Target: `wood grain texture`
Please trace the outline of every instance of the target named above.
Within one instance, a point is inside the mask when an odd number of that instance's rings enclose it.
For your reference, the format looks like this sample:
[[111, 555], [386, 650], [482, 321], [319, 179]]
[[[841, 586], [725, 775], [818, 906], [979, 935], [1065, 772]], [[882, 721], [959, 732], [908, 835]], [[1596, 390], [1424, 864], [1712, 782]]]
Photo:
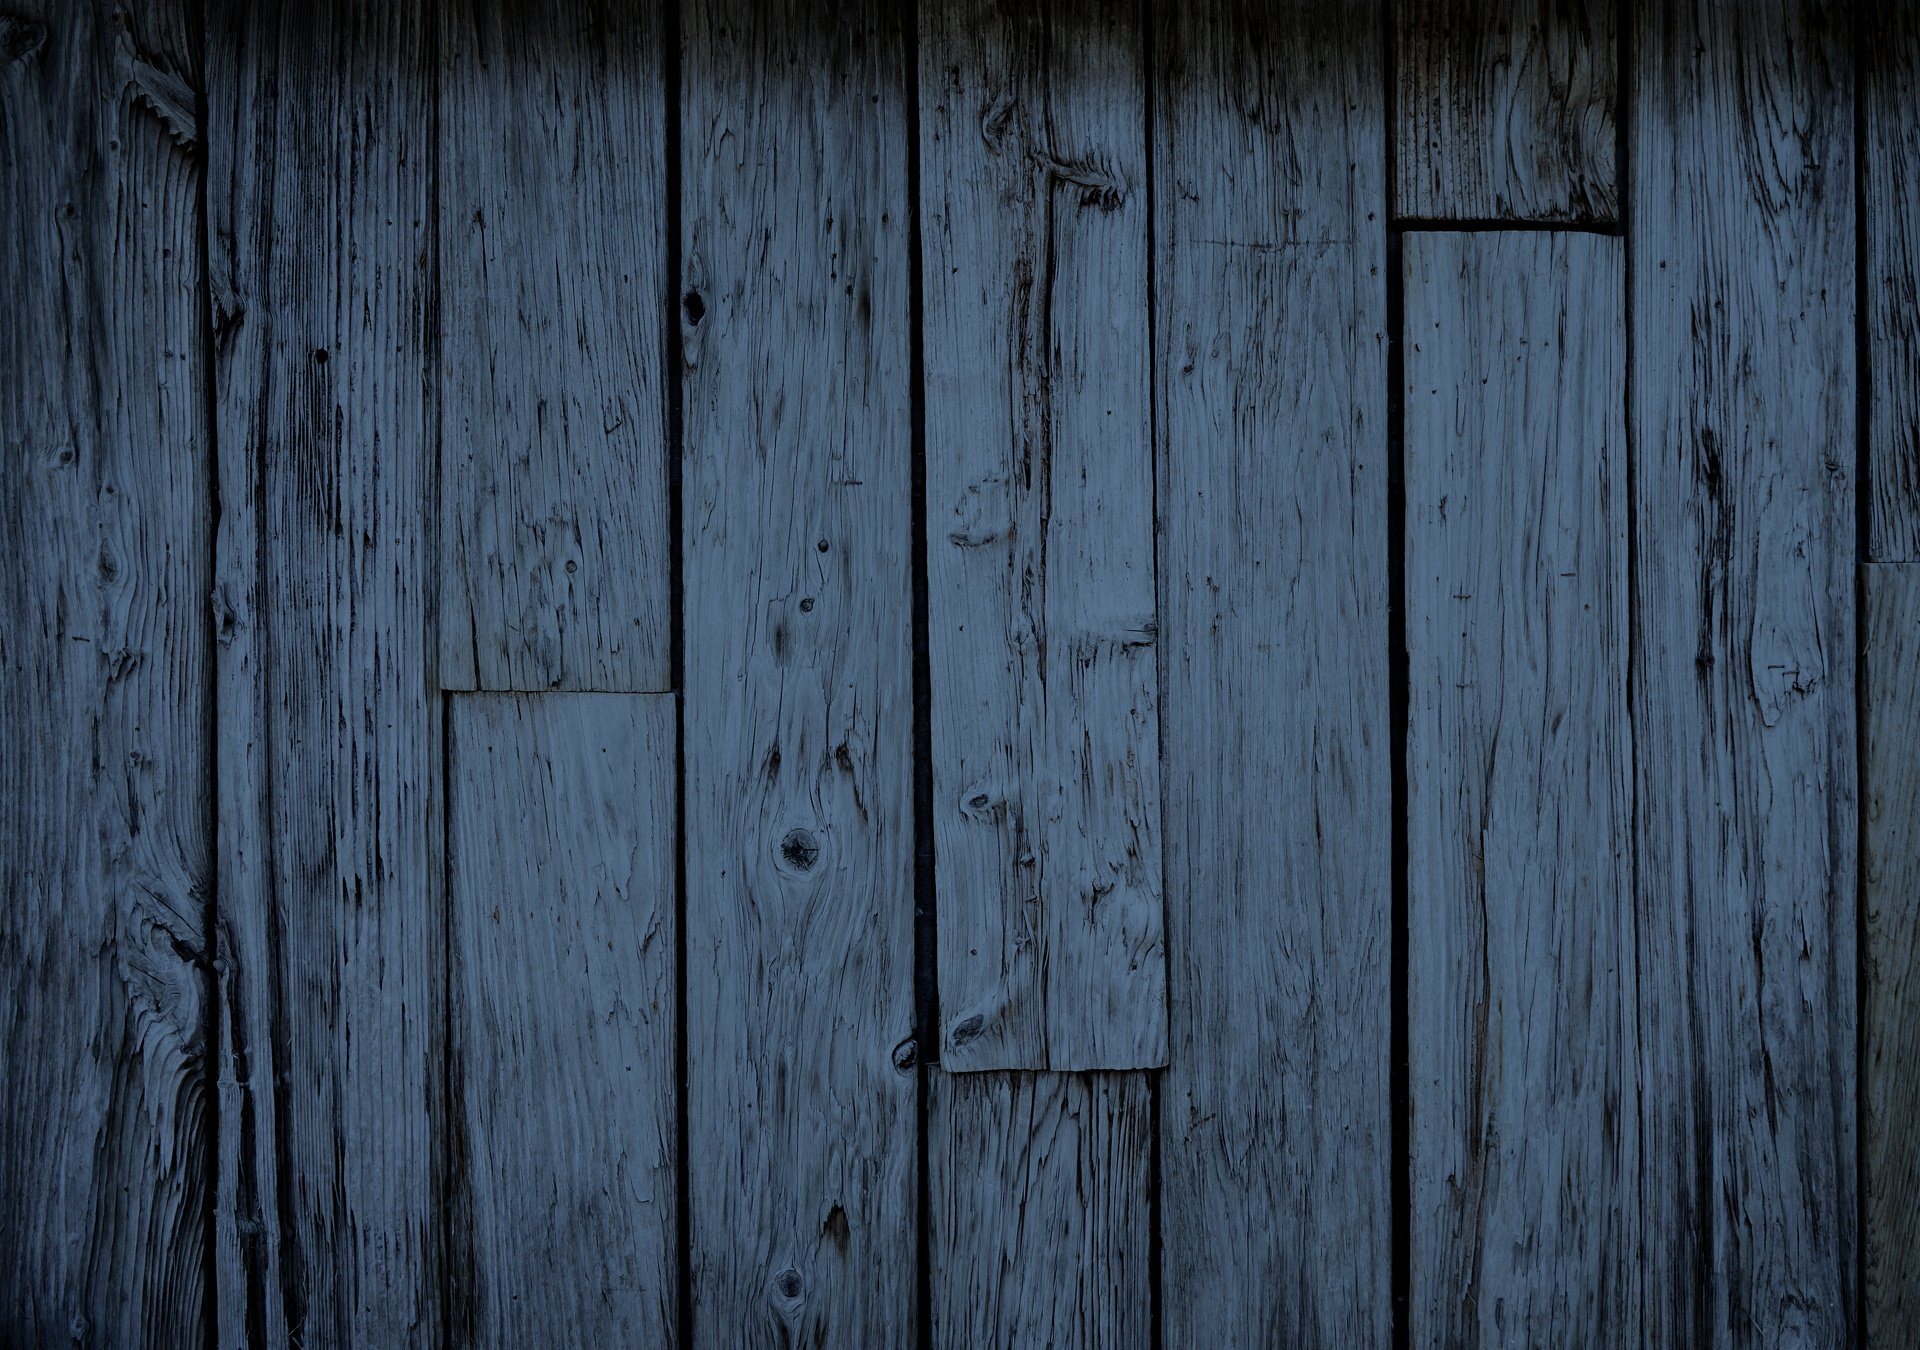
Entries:
[[1164, 745], [1172, 1045], [1162, 1098], [1165, 1346], [1384, 1344], [1391, 1322], [1390, 921], [1388, 627], [1382, 36], [1368, 11], [1233, 2], [1164, 6], [1156, 39], [1155, 147]]
[[1546, 3], [1542, 0], [1401, 0], [1393, 5], [1396, 69], [1396, 214], [1415, 219], [1484, 219], [1609, 223], [1617, 219], [1617, 9], [1615, 0]]
[[939, 1347], [1020, 1346], [1143, 1346], [1151, 1343], [1151, 1119], [1148, 1080], [1145, 1074], [935, 1074], [929, 1080], [928, 1131], [932, 1345]]
[[414, 7], [348, 2], [311, 7], [217, 1], [207, 11], [210, 252], [222, 514], [214, 605], [221, 649], [219, 749], [222, 805], [218, 945], [221, 1042], [218, 1237], [219, 1336], [224, 1345], [439, 1346], [441, 1103], [445, 1032], [439, 705], [431, 639], [433, 461], [432, 71], [424, 16]]
[[0, 15], [0, 280], [8, 297], [0, 323], [0, 976], [0, 1345], [200, 1347], [207, 1332], [206, 1214], [211, 1122], [205, 1037], [207, 908], [211, 880], [209, 712], [212, 649], [206, 614], [210, 545], [193, 83], [189, 5], [150, 2], [125, 15], [104, 3], [29, 3]]
[[1863, 187], [1865, 302], [1867, 334], [1869, 509], [1866, 557], [1872, 561], [1920, 561], [1920, 9], [1909, 0], [1861, 0], [1858, 87], [1865, 137], [1860, 173]]
[[1160, 830], [1144, 82], [1139, 26], [1089, 0], [1040, 5], [985, 1], [922, 6], [919, 43], [930, 661], [942, 1064], [947, 1070], [1140, 1068], [1165, 1064], [1167, 1025]]
[[454, 698], [448, 715], [448, 898], [454, 966], [451, 982], [460, 1197], [455, 1204], [467, 1262], [454, 1273], [453, 1299], [467, 1308], [462, 1345], [511, 1347], [545, 1344], [667, 1346], [676, 1334], [675, 1105], [675, 721], [672, 695], [482, 695]]
[[911, 774], [908, 63], [898, 9], [878, 1], [827, 9], [794, 1], [690, 0], [682, 12], [685, 429], [686, 901], [693, 1326], [699, 1345], [889, 1345], [911, 1324], [915, 1281], [915, 1116]]
[[666, 281], [665, 90], [659, 6], [589, 0], [444, 2], [441, 11], [439, 225], [444, 423], [439, 633], [442, 683], [457, 689], [661, 690], [668, 687], [670, 625], [664, 341], [671, 313]]
[[1529, 233], [1409, 234], [1404, 241], [1404, 432], [1410, 713], [1407, 736], [1411, 1233], [1410, 1343], [1436, 1346], [1639, 1344], [1637, 1084], [1632, 887], [1632, 742], [1628, 719], [1628, 531], [1623, 244], [1597, 235]]
[[1633, 598], [1642, 1134], [1647, 1343], [1707, 1346], [1852, 1343], [1858, 1332], [1855, 1052], [1857, 800], [1854, 678], [1855, 442], [1853, 153], [1845, 8], [1783, 0], [1739, 6], [1648, 5], [1637, 15], [1630, 280], [1636, 580]]
[[1866, 1343], [1876, 1348], [1906, 1344], [1920, 1316], [1920, 1022], [1913, 1014], [1920, 997], [1920, 767], [1913, 748], [1920, 743], [1920, 563], [1866, 567], [1863, 662], [1864, 902], [1863, 969], [1866, 980], [1862, 1094], [1864, 1142]]

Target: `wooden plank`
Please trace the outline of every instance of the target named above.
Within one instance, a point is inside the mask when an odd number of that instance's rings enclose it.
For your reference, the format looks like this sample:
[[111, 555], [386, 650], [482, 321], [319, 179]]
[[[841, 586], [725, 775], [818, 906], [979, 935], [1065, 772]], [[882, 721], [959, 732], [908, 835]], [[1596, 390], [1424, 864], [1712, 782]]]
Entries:
[[445, 2], [441, 9], [439, 218], [444, 422], [439, 633], [442, 683], [456, 689], [662, 690], [668, 687], [670, 625], [664, 338], [669, 318], [666, 275], [665, 92], [659, 7], [598, 0], [551, 0], [532, 6], [501, 0]]
[[1410, 703], [1407, 742], [1412, 1345], [1571, 1345], [1593, 1338], [1639, 1344], [1637, 1092], [1632, 884], [1632, 747], [1628, 716], [1628, 529], [1623, 245], [1617, 238], [1538, 233], [1408, 234], [1404, 246], [1406, 577]]
[[684, 507], [687, 962], [693, 1324], [701, 1345], [892, 1344], [911, 1323], [915, 1283], [915, 1116], [911, 774], [908, 68], [899, 10], [878, 0], [828, 9], [792, 0], [690, 0], [682, 11], [685, 431]]
[[1093, 0], [1063, 0], [1044, 6], [983, 0], [922, 7], [919, 41], [930, 660], [942, 1066], [950, 1070], [1139, 1068], [1165, 1064], [1167, 1027], [1159, 797], [1144, 81], [1137, 14], [1112, 18]]
[[1387, 502], [1382, 35], [1372, 11], [1331, 19], [1324, 7], [1212, 0], [1160, 7], [1155, 105], [1157, 353], [1166, 822], [1173, 1045], [1161, 1099], [1165, 1342], [1169, 1350], [1239, 1344], [1381, 1345], [1391, 1325], [1390, 929]]
[[1864, 0], [1860, 7], [1858, 88], [1865, 136], [1862, 161], [1865, 297], [1867, 338], [1869, 509], [1867, 558], [1872, 561], [1920, 561], [1920, 369], [1920, 10], [1909, 0]]
[[1151, 1343], [1151, 1119], [1148, 1080], [1144, 1074], [935, 1074], [930, 1077], [927, 1126], [930, 1185], [931, 1330], [933, 1346], [1131, 1346]]
[[1550, 5], [1533, 0], [1409, 0], [1393, 5], [1396, 76], [1396, 211], [1403, 218], [1610, 223], [1617, 219], [1617, 5], [1614, 0], [1582, 0]]
[[1912, 1011], [1920, 994], [1920, 805], [1920, 765], [1912, 748], [1920, 743], [1920, 563], [1866, 567], [1862, 684], [1865, 831], [1863, 969], [1866, 978], [1862, 1092], [1864, 1143], [1866, 1328], [1868, 1345], [1896, 1347], [1907, 1340], [1920, 1314], [1920, 1029]]
[[1855, 1054], [1857, 796], [1854, 705], [1855, 391], [1853, 156], [1845, 7], [1780, 1], [1723, 7], [1646, 5], [1637, 16], [1631, 189], [1631, 431], [1635, 468], [1634, 692], [1646, 1327], [1644, 1344], [1850, 1344], [1858, 1334]]
[[217, 1228], [221, 1342], [402, 1347], [440, 1344], [440, 1099], [445, 1026], [440, 793], [441, 726], [430, 638], [433, 474], [432, 77], [421, 13], [371, 2], [305, 7], [217, 1], [205, 15], [216, 432], [223, 494], [215, 611], [221, 640], [220, 778], [222, 819], [218, 968], [223, 1024]]
[[125, 14], [105, 4], [29, 2], [0, 15], [0, 277], [8, 297], [0, 323], [0, 838], [0, 1083], [0, 1340], [10, 1344], [201, 1346], [207, 1334], [206, 1216], [211, 1119], [205, 1036], [211, 765], [207, 742], [212, 656], [206, 613], [210, 550], [198, 194], [190, 6], [151, 2]]
[[675, 1104], [675, 719], [671, 696], [552, 695], [459, 697], [450, 706], [447, 792], [455, 1101], [463, 1166], [458, 1206], [472, 1258], [455, 1296], [470, 1301], [462, 1344], [513, 1347], [558, 1341], [584, 1345], [669, 1345], [676, 1335]]

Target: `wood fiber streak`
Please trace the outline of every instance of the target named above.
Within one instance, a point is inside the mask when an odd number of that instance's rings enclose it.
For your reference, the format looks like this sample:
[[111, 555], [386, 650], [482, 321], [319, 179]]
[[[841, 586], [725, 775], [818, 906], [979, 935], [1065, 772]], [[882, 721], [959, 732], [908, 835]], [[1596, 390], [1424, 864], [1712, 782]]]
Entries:
[[1865, 762], [1864, 968], [1866, 979], [1863, 1072], [1866, 1327], [1868, 1344], [1886, 1350], [1907, 1343], [1920, 1315], [1920, 1021], [1913, 1012], [1920, 1003], [1920, 764], [1913, 749], [1920, 744], [1920, 563], [1865, 568], [1863, 751]]
[[1634, 711], [1646, 1326], [1644, 1344], [1705, 1346], [1847, 1345], [1857, 1338], [1856, 1044], [1855, 441], [1854, 229], [1848, 14], [1844, 6], [1782, 1], [1728, 6], [1647, 4], [1637, 16], [1633, 139], [1630, 424], [1635, 466]]
[[1005, 0], [923, 6], [919, 41], [930, 660], [943, 1068], [1133, 1069], [1165, 1064], [1167, 1027], [1159, 788], [1144, 82], [1138, 26], [1088, 0], [1036, 6]]
[[718, 1347], [896, 1344], [914, 1318], [916, 1145], [912, 775], [908, 62], [898, 9], [877, 0], [830, 9], [794, 1], [690, 0], [682, 12], [685, 431], [684, 522], [687, 988], [693, 1319], [697, 1343]]
[[426, 23], [416, 8], [353, 0], [314, 6], [215, 0], [207, 14], [210, 245], [221, 515], [216, 567], [221, 831], [217, 966], [223, 1023], [217, 1234], [221, 1344], [439, 1347], [441, 1080], [445, 1033], [439, 703], [431, 660], [434, 274], [431, 248], [433, 115]]
[[1145, 1074], [935, 1074], [931, 1077], [927, 1126], [931, 1185], [932, 1344], [936, 1347], [1033, 1346], [1088, 1347], [1147, 1346], [1150, 1342], [1150, 1101]]
[[1638, 1344], [1638, 1147], [1632, 887], [1632, 753], [1627, 694], [1627, 476], [1623, 246], [1617, 238], [1534, 233], [1409, 234], [1404, 241], [1404, 430], [1409, 681], [1408, 775], [1412, 1233], [1411, 1344], [1439, 1346]]
[[194, 86], [188, 5], [150, 2], [125, 15], [103, 3], [27, 3], [0, 14], [0, 283], [7, 293], [0, 329], [0, 1031], [0, 1345], [200, 1347], [206, 1334], [205, 1231], [211, 1123], [206, 1048], [206, 909], [211, 879], [207, 721], [212, 659], [206, 607], [210, 545]]
[[442, 683], [458, 689], [662, 690], [668, 687], [670, 630], [666, 415], [662, 350], [670, 315], [666, 310], [665, 92], [659, 7], [598, 0], [447, 0], [442, 7], [439, 212], [444, 426], [439, 633]]
[[1866, 137], [1860, 171], [1864, 186], [1865, 304], [1868, 341], [1868, 460], [1871, 472], [1867, 556], [1870, 561], [1920, 561], [1920, 8], [1910, 0], [1861, 0], [1858, 95], [1862, 103]]
[[1406, 218], [1612, 223], [1617, 217], [1619, 197], [1616, 174], [1617, 0], [1547, 3], [1543, 0], [1397, 0], [1395, 14], [1397, 213]]
[[471, 1305], [468, 1345], [518, 1347], [545, 1344], [667, 1346], [676, 1328], [674, 1033], [674, 713], [671, 696], [547, 694], [456, 697], [450, 710], [448, 764], [449, 900], [454, 958], [454, 1046], [472, 1260], [462, 1297]]
[[1248, 3], [1167, 5], [1156, 40], [1155, 147], [1164, 746], [1172, 1046], [1161, 1098], [1165, 1343], [1169, 1350], [1237, 1345], [1385, 1345], [1391, 1324], [1390, 883], [1390, 760], [1382, 35], [1368, 16], [1316, 3]]

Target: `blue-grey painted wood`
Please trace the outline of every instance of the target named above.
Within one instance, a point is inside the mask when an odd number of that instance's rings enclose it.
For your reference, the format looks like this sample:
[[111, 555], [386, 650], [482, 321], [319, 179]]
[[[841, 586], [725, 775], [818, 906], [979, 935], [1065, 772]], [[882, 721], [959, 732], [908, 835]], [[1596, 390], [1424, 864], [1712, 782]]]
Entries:
[[670, 1346], [676, 1333], [675, 1104], [675, 721], [672, 695], [458, 695], [449, 707], [447, 764], [448, 906], [452, 955], [453, 1245], [450, 1287], [460, 1323], [457, 1345]]
[[1866, 556], [1869, 561], [1920, 561], [1920, 8], [1910, 0], [1860, 0], [1858, 90], [1865, 139], [1861, 164], [1865, 285], [1863, 289], [1867, 332], [1868, 471], [1870, 499]]
[[28, 0], [0, 15], [0, 465], [0, 1132], [0, 1345], [201, 1347], [210, 1313], [204, 1261], [212, 1121], [205, 1025], [210, 836], [209, 498], [191, 5], [159, 1], [134, 7]]
[[441, 1343], [441, 1072], [445, 1051], [440, 706], [432, 658], [434, 448], [433, 98], [427, 15], [417, 8], [356, 0], [317, 6], [213, 0], [206, 10], [209, 242], [221, 531], [216, 550], [221, 817], [217, 965], [221, 1031], [216, 1280], [221, 1344], [437, 1348]]
[[1129, 1069], [1165, 1064], [1167, 1027], [1159, 783], [1144, 66], [1137, 15], [1091, 2], [986, 1], [922, 6], [919, 45], [931, 716], [942, 1066], [947, 1069]]
[[1639, 1344], [1637, 1051], [1632, 883], [1632, 744], [1628, 718], [1628, 530], [1623, 243], [1615, 237], [1531, 233], [1409, 234], [1404, 241], [1405, 562], [1410, 701], [1407, 746], [1411, 1234], [1410, 1344], [1438, 1346]]
[[671, 313], [666, 293], [665, 90], [660, 6], [595, 0], [554, 0], [533, 6], [504, 0], [445, 0], [440, 11], [438, 215], [443, 421], [439, 592], [441, 683], [459, 689], [663, 690], [668, 687], [670, 625], [664, 341]]
[[698, 1345], [891, 1345], [912, 1325], [915, 1291], [916, 1171], [913, 973], [909, 230], [907, 56], [899, 10], [878, 0], [830, 8], [788, 0], [689, 0], [683, 9], [683, 232], [686, 927], [693, 1322]]
[[1385, 1345], [1392, 1321], [1392, 1128], [1389, 1093], [1391, 903], [1385, 213], [1382, 39], [1375, 12], [1217, 0], [1159, 7], [1154, 104], [1163, 724], [1172, 1040], [1161, 1100], [1165, 1345], [1171, 1350], [1241, 1345]]
[[1629, 426], [1635, 467], [1634, 691], [1646, 1344], [1712, 1346], [1852, 1343], [1859, 1336], [1855, 1057], [1857, 793], [1855, 727], [1856, 410], [1853, 139], [1847, 6], [1773, 0], [1732, 6], [1645, 4], [1636, 13], [1629, 199], [1631, 353]]

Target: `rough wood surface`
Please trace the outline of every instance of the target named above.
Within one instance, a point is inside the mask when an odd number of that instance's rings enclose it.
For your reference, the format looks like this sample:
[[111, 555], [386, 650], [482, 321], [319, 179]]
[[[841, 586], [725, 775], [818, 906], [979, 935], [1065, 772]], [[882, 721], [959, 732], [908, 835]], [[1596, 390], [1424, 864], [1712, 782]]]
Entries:
[[1218, 1], [1161, 7], [1155, 100], [1161, 624], [1172, 1046], [1161, 1099], [1167, 1350], [1240, 1344], [1369, 1345], [1384, 1342], [1391, 1320], [1390, 916], [1387, 509], [1382, 36], [1370, 12]]
[[1627, 696], [1627, 477], [1623, 245], [1616, 238], [1532, 233], [1411, 234], [1404, 240], [1404, 433], [1410, 710], [1407, 740], [1412, 1345], [1639, 1344], [1637, 1152], [1630, 737]]
[[1920, 1317], [1920, 1021], [1913, 1012], [1920, 1003], [1920, 763], [1914, 751], [1920, 744], [1920, 563], [1867, 567], [1864, 576], [1863, 729], [1865, 832], [1863, 968], [1866, 977], [1863, 1070], [1866, 1325], [1868, 1344], [1885, 1349], [1906, 1343]]
[[447, 807], [453, 1042], [457, 1233], [466, 1248], [451, 1285], [470, 1322], [460, 1344], [506, 1347], [546, 1344], [667, 1346], [676, 1330], [675, 1113], [674, 709], [671, 696], [550, 694], [456, 697], [449, 712]]
[[1028, 1346], [1145, 1346], [1151, 1342], [1151, 1119], [1148, 1081], [1145, 1074], [935, 1074], [930, 1077], [927, 1127], [930, 1191], [931, 1328], [935, 1347]]
[[1861, 0], [1858, 84], [1865, 134], [1860, 172], [1863, 184], [1865, 303], [1868, 344], [1868, 458], [1871, 494], [1866, 557], [1872, 561], [1920, 561], [1920, 8], [1910, 0]]
[[189, 5], [151, 2], [124, 16], [105, 3], [30, 3], [0, 16], [0, 275], [7, 299], [0, 325], [0, 1010], [0, 1344], [24, 1346], [202, 1346], [208, 1314], [204, 1245], [211, 1145], [206, 1045], [206, 909], [211, 881], [208, 722], [211, 643], [205, 606], [210, 542], [195, 146]]
[[214, 619], [221, 646], [219, 752], [222, 818], [217, 957], [222, 1018], [217, 1279], [221, 1344], [431, 1347], [440, 1345], [440, 1087], [445, 1035], [439, 772], [442, 731], [431, 654], [433, 406], [432, 83], [423, 17], [413, 8], [355, 1], [312, 7], [216, 0], [207, 11], [209, 214], [221, 518]]
[[597, 0], [553, 0], [530, 6], [509, 0], [445, 1], [441, 11], [439, 219], [444, 422], [439, 633], [442, 683], [460, 689], [660, 690], [667, 688], [670, 626], [664, 337], [672, 315], [666, 289], [665, 90], [659, 7]]
[[908, 58], [898, 10], [877, 0], [829, 9], [796, 1], [690, 0], [682, 13], [684, 271], [687, 975], [692, 1259], [695, 1338], [709, 1346], [891, 1344], [910, 1323], [915, 1287], [915, 1118], [911, 754]]
[[1646, 5], [1636, 17], [1631, 203], [1631, 434], [1635, 466], [1634, 723], [1635, 734], [1646, 1345], [1850, 1344], [1858, 1334], [1855, 1052], [1856, 784], [1854, 655], [1855, 459], [1853, 136], [1844, 6], [1784, 0], [1727, 7]]
[[1617, 0], [1583, 0], [1550, 4], [1537, 0], [1400, 0], [1395, 4], [1396, 122], [1396, 210], [1406, 218], [1611, 222], [1617, 217], [1619, 195], [1616, 178]]
[[923, 6], [919, 41], [930, 661], [942, 1064], [945, 1069], [1127, 1069], [1165, 1064], [1167, 1024], [1160, 832], [1144, 80], [1138, 25], [1089, 0], [1035, 6], [1010, 0]]

